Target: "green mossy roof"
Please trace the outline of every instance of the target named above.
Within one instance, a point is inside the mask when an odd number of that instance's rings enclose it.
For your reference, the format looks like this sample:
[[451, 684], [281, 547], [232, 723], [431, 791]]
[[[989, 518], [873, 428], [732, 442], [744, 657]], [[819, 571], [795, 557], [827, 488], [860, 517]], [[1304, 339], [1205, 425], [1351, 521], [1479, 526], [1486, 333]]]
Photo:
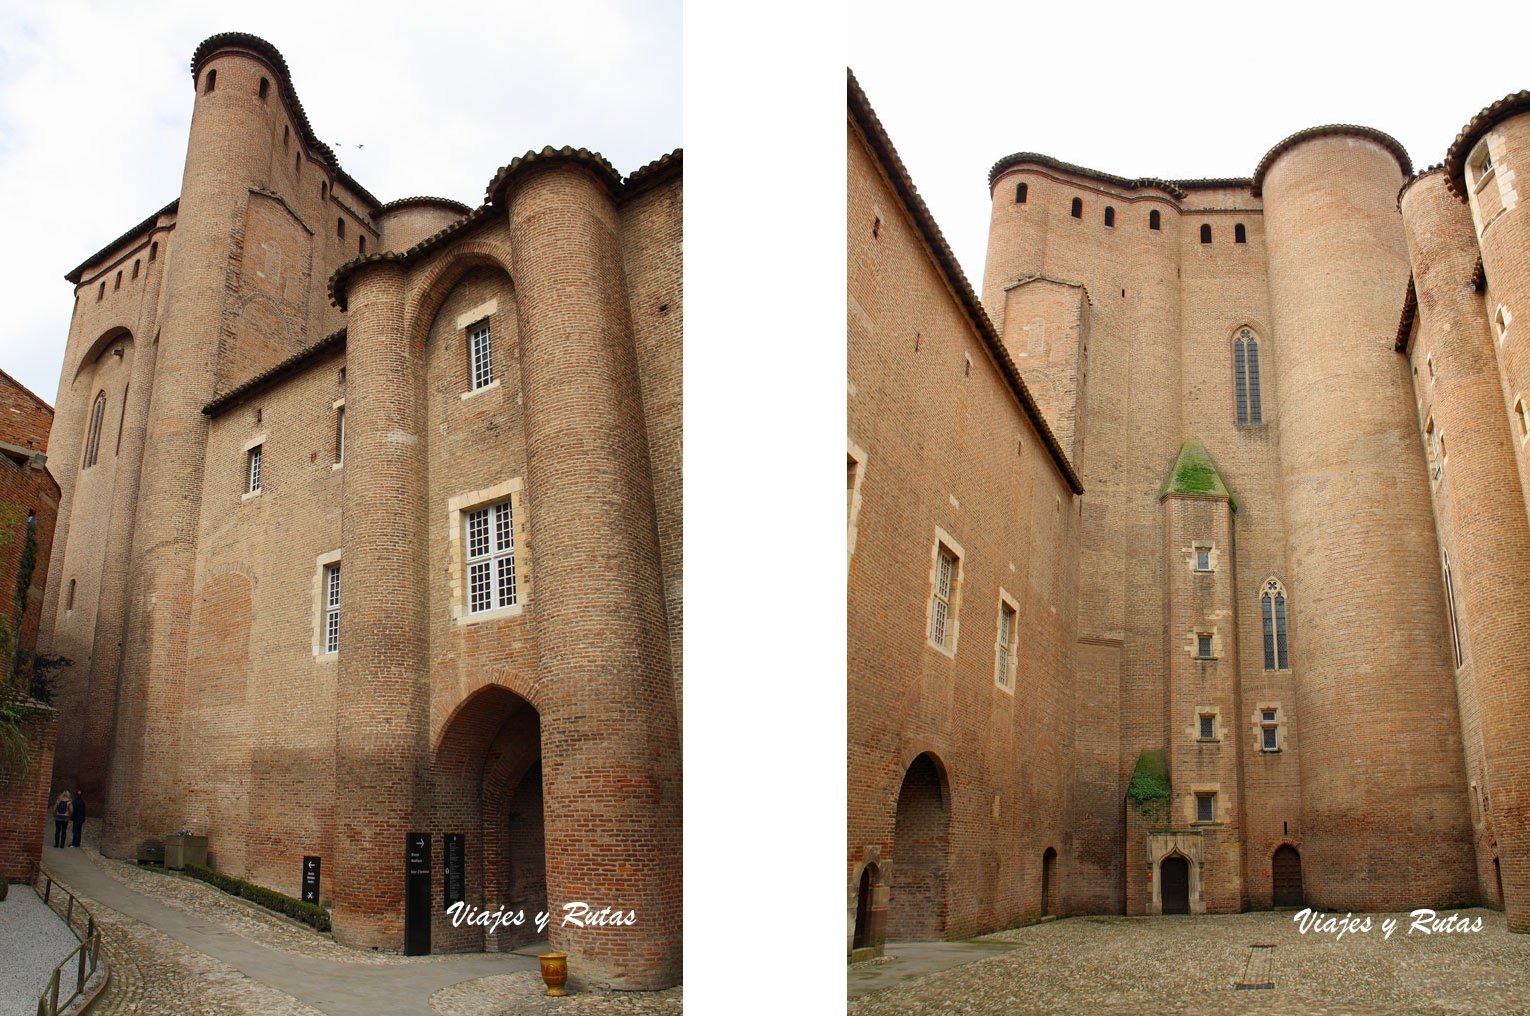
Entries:
[[1233, 510], [1237, 509], [1236, 501], [1205, 447], [1198, 439], [1190, 438], [1185, 441], [1175, 462], [1160, 488], [1160, 500], [1170, 494], [1227, 498]]
[[1128, 787], [1127, 794], [1128, 799], [1139, 804], [1155, 800], [1168, 800], [1171, 796], [1171, 786], [1164, 750], [1144, 750], [1140, 755]]

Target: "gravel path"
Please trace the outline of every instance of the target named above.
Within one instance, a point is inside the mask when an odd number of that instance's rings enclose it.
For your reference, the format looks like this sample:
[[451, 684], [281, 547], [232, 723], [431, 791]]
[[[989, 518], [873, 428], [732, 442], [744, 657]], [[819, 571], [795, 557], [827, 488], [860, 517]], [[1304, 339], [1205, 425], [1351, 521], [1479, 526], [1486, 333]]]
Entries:
[[[0, 903], [0, 957], [6, 958], [0, 964], [0, 1013], [35, 1013], [39, 997], [47, 986], [52, 969], [80, 943], [62, 919], [45, 904], [31, 886], [24, 884], [10, 885], [7, 899]], [[61, 999], [67, 996], [72, 989], [72, 980], [61, 988]]]
[[522, 972], [476, 979], [441, 989], [430, 998], [434, 1016], [503, 1016], [507, 1014], [559, 1013], [582, 1016], [677, 1016], [683, 1011], [682, 988], [676, 987], [657, 992], [590, 992], [558, 998], [549, 997], [539, 973]]
[[[1078, 917], [985, 937], [1014, 944], [1016, 948], [980, 961], [925, 976], [849, 1003], [850, 1016], [891, 1016], [895, 1014], [981, 1014], [1261, 1013], [1333, 1016], [1340, 1014], [1499, 1014], [1521, 1016], [1530, 1012], [1530, 936], [1509, 933], [1502, 913], [1478, 909], [1459, 912], [1483, 921], [1480, 933], [1408, 934], [1409, 916], [1372, 914], [1373, 931], [1343, 937], [1298, 932], [1289, 912], [1166, 918]], [[1254, 963], [1268, 970], [1273, 990], [1238, 990], [1233, 987], [1246, 970], [1254, 944], [1274, 945]], [[1383, 938], [1379, 922], [1389, 915], [1400, 921], [1391, 939]]]

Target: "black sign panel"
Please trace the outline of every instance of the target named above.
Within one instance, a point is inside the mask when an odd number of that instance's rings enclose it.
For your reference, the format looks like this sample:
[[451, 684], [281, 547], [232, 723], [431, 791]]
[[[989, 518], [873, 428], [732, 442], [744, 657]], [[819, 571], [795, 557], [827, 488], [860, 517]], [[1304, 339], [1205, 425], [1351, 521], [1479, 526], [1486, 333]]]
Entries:
[[303, 860], [302, 879], [302, 901], [318, 905], [320, 880], [321, 861], [319, 856], [305, 856]]
[[424, 833], [409, 833], [406, 837], [405, 936], [404, 955], [429, 955], [431, 946], [431, 836]]
[[447, 909], [455, 903], [465, 902], [465, 872], [464, 868], [465, 840], [463, 834], [445, 834], [444, 839], [444, 905]]

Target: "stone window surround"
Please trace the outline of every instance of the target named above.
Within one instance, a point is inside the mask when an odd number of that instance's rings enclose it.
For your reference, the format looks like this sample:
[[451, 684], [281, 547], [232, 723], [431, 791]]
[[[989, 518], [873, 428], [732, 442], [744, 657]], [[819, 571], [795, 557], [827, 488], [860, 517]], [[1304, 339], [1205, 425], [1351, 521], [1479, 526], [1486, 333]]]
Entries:
[[856, 473], [854, 482], [848, 491], [847, 563], [854, 555], [858, 533], [858, 519], [862, 504], [862, 488], [866, 469], [867, 453], [851, 439], [847, 439], [848, 447], [848, 458], [856, 463]]
[[[1223, 824], [1222, 807], [1219, 797], [1220, 784], [1194, 784], [1186, 798], [1186, 803], [1189, 810], [1188, 824], [1194, 827], [1203, 827]], [[1199, 801], [1209, 798], [1211, 803], [1211, 817], [1208, 821], [1199, 818]]]
[[[943, 528], [935, 526], [935, 540], [931, 544], [928, 580], [927, 608], [924, 626], [927, 646], [953, 659], [956, 655], [958, 642], [961, 594], [965, 571], [963, 564], [965, 553], [962, 547]], [[946, 636], [944, 645], [933, 640], [933, 626], [939, 566], [939, 550], [943, 546], [956, 558], [950, 593], [947, 603]]]
[[468, 388], [458, 396], [464, 400], [478, 394], [499, 387], [499, 378], [493, 373], [492, 352], [492, 326], [489, 339], [490, 379], [483, 385], [474, 386], [475, 366], [472, 353], [472, 340], [470, 329], [475, 325], [487, 322], [498, 311], [497, 298], [458, 314], [456, 321], [457, 330], [464, 333], [464, 347], [467, 351], [468, 365]]
[[[1197, 743], [1202, 744], [1209, 744], [1220, 743], [1221, 736], [1219, 707], [1214, 705], [1200, 705], [1195, 709], [1195, 721], [1192, 729]], [[1213, 721], [1213, 731], [1210, 737], [1201, 737], [1201, 720], [1209, 718]]]
[[[1256, 703], [1253, 720], [1259, 751], [1263, 754], [1279, 754], [1284, 746], [1284, 723], [1279, 702], [1261, 701]], [[1272, 748], [1265, 747], [1264, 732], [1267, 728], [1275, 731], [1276, 746]], [[1272, 722], [1265, 720], [1264, 715], [1267, 711], [1274, 713], [1275, 718]]]
[[[1019, 611], [1018, 601], [1001, 586], [996, 611], [995, 666], [995, 682], [1001, 691], [1014, 696], [1018, 673]], [[1000, 683], [998, 670], [1000, 645], [998, 635], [1002, 628], [1001, 623], [1004, 609], [1006, 605], [1012, 612], [1012, 620], [1008, 650], [1008, 659], [1005, 667], [1004, 682]]]
[[[244, 475], [242, 485], [241, 503], [246, 502], [261, 495], [265, 489], [266, 469], [267, 464], [265, 460], [264, 446], [267, 442], [267, 436], [264, 432], [245, 443], [242, 450], [244, 455]], [[250, 490], [251, 452], [260, 449], [260, 478], [261, 486], [255, 490]]]
[[[1501, 216], [1518, 204], [1518, 195], [1514, 186], [1515, 172], [1502, 164], [1504, 142], [1497, 132], [1490, 131], [1477, 144], [1467, 158], [1465, 170], [1469, 206], [1478, 237]], [[1479, 196], [1489, 184], [1496, 185], [1499, 196], [1499, 207], [1490, 220], [1483, 222]], [[1486, 158], [1492, 160], [1484, 173], [1481, 169]]]
[[332, 662], [338, 659], [339, 652], [328, 652], [326, 647], [327, 579], [330, 566], [341, 564], [342, 552], [339, 548], [318, 556], [315, 561], [315, 570], [312, 583], [311, 612], [315, 619], [312, 652], [315, 659], [320, 662]]
[[[460, 625], [494, 621], [520, 616], [523, 612], [531, 591], [527, 518], [523, 477], [514, 477], [489, 487], [460, 494], [448, 500], [448, 560], [452, 623]], [[466, 515], [471, 511], [507, 500], [511, 503], [513, 555], [516, 578], [516, 602], [512, 605], [476, 612], [469, 611], [465, 533]]]

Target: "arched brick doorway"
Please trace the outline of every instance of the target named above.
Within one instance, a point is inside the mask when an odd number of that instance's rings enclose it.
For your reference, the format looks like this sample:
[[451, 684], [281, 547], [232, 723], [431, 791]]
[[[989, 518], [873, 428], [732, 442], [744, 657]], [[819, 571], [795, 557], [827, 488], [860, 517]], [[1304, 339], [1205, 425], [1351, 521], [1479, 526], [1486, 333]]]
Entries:
[[1291, 845], [1283, 845], [1275, 851], [1272, 861], [1273, 907], [1303, 907], [1303, 894], [1301, 864], [1299, 852]]
[[1048, 847], [1043, 856], [1042, 871], [1041, 904], [1040, 912], [1043, 916], [1053, 913], [1053, 899], [1055, 872], [1055, 865], [1057, 853], [1054, 848]]
[[950, 799], [943, 768], [930, 753], [923, 753], [914, 760], [904, 776], [897, 802], [893, 848], [891, 855], [887, 934], [888, 940], [929, 941], [944, 938], [949, 845]]
[[527, 700], [496, 684], [478, 690], [461, 703], [442, 731], [433, 762], [433, 791], [436, 819], [435, 872], [444, 873], [444, 835], [463, 835], [465, 903], [474, 907], [525, 912], [524, 924], [500, 926], [492, 935], [466, 923], [454, 928], [446, 912], [443, 874], [434, 874], [433, 951], [506, 951], [547, 936], [535, 930], [535, 914], [548, 909], [544, 830], [540, 722], [536, 709]]
[[1184, 857], [1176, 854], [1164, 858], [1160, 865], [1162, 911], [1163, 915], [1190, 913], [1189, 900], [1189, 865]]

